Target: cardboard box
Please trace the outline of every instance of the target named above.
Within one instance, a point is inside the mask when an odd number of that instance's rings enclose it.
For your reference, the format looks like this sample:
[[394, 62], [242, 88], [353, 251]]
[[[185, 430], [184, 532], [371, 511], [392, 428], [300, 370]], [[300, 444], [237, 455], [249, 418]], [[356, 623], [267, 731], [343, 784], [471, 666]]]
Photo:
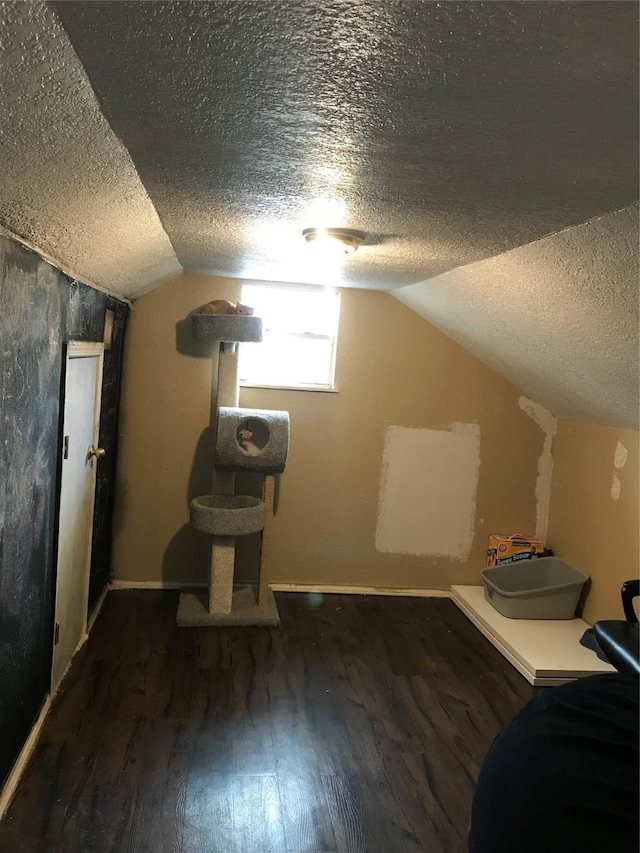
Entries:
[[487, 567], [491, 567], [530, 559], [543, 556], [544, 548], [544, 542], [538, 538], [522, 536], [518, 534], [509, 536], [503, 535], [490, 535], [487, 556]]

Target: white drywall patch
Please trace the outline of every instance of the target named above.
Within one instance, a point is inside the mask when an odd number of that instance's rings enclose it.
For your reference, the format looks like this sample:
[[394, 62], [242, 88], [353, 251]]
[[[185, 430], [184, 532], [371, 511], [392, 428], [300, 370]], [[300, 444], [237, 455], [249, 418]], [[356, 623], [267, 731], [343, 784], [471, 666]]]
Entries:
[[535, 489], [536, 505], [536, 536], [546, 542], [549, 514], [552, 474], [553, 463], [552, 454], [553, 439], [557, 428], [557, 418], [543, 406], [521, 395], [518, 401], [519, 407], [537, 423], [544, 435], [544, 441], [542, 451], [538, 460], [536, 485]]
[[612, 499], [617, 501], [620, 497], [621, 491], [621, 482], [617, 475], [614, 474], [611, 489], [611, 495]]
[[477, 424], [455, 423], [447, 430], [419, 429], [391, 426], [387, 430], [383, 459], [376, 534], [376, 549], [381, 552], [427, 556], [444, 556], [457, 559], [467, 559], [473, 543], [476, 498], [480, 461], [480, 430]]
[[628, 449], [618, 440], [614, 456], [614, 464], [615, 468], [620, 469], [624, 467], [627, 461], [628, 457]]

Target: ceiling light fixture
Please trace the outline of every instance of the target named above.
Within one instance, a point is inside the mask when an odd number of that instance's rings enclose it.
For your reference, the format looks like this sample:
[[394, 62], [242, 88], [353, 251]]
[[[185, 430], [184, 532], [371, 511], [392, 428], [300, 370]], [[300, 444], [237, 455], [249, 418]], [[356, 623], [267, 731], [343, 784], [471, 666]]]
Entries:
[[303, 230], [302, 234], [308, 245], [325, 252], [340, 254], [350, 254], [354, 253], [364, 240], [365, 234], [356, 230], [340, 228], [307, 228]]

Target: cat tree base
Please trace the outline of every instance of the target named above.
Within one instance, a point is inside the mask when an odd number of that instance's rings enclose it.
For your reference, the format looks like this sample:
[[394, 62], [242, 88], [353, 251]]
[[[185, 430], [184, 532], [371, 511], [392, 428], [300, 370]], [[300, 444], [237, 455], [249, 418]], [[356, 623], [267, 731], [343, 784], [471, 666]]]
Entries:
[[230, 613], [210, 613], [208, 609], [208, 595], [206, 590], [195, 592], [181, 592], [176, 620], [179, 627], [234, 626], [276, 626], [280, 624], [280, 617], [272, 590], [268, 588], [263, 594], [264, 602], [258, 605], [253, 588], [249, 585], [244, 585], [234, 588]]

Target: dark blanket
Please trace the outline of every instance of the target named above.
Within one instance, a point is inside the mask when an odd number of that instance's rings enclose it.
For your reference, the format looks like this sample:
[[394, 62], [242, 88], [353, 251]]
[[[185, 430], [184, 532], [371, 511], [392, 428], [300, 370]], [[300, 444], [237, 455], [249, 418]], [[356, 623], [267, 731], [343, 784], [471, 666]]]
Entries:
[[639, 837], [639, 750], [639, 712], [638, 679], [629, 675], [607, 674], [581, 679], [559, 687], [543, 689], [494, 741], [482, 765], [473, 802], [469, 847], [470, 853], [567, 853], [574, 850], [583, 853], [637, 853]]

